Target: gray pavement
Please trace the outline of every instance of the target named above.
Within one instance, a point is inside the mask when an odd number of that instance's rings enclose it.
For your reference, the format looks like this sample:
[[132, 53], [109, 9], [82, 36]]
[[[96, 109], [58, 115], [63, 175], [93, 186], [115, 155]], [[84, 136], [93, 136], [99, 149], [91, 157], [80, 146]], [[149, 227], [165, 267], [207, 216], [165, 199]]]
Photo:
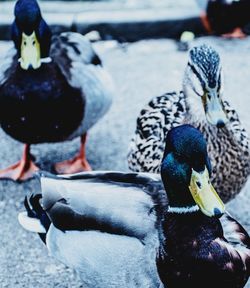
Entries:
[[[93, 169], [127, 170], [126, 159], [128, 142], [135, 128], [136, 118], [143, 105], [154, 96], [170, 91], [181, 88], [181, 81], [187, 58], [186, 53], [178, 52], [174, 40], [153, 40], [137, 42], [122, 48], [114, 42], [95, 43], [95, 47], [103, 60], [104, 64], [113, 76], [116, 87], [116, 93], [113, 105], [109, 112], [89, 133], [87, 148], [87, 155]], [[23, 199], [26, 194], [39, 192], [39, 182], [35, 179], [23, 184], [18, 184], [8, 181], [0, 181], [0, 221], [1, 225], [0, 240], [0, 287], [64, 287], [83, 287], [71, 270], [49, 257], [45, 247], [37, 235], [24, 231], [17, 222], [17, 213], [23, 209]], [[205, 42], [214, 46], [221, 53], [225, 77], [225, 96], [237, 110], [243, 123], [250, 135], [250, 121], [249, 104], [250, 90], [249, 79], [250, 59], [249, 55], [250, 47], [250, 39], [227, 41], [222, 39], [206, 37], [195, 40], [193, 44]], [[36, 157], [37, 164], [43, 169], [50, 170], [53, 163], [74, 155], [79, 146], [79, 139], [65, 143], [33, 146], [32, 151]], [[250, 231], [250, 183], [248, 182], [244, 190], [237, 199], [231, 202], [228, 206], [229, 211]], [[21, 153], [22, 145], [6, 135], [0, 130], [0, 168], [4, 167], [19, 159]], [[0, 57], [4, 57], [4, 53], [10, 44], [5, 42], [0, 42]]]

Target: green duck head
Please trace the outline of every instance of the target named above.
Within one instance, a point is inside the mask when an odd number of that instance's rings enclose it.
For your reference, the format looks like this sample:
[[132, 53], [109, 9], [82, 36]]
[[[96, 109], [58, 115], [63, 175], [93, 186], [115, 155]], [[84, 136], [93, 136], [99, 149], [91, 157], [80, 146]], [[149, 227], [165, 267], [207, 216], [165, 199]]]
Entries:
[[207, 152], [207, 145], [202, 133], [191, 125], [182, 125], [171, 130], [167, 135], [166, 146], [161, 168], [161, 175], [167, 194], [169, 201], [169, 211], [174, 211], [182, 213], [199, 210], [207, 216], [212, 217], [214, 216], [219, 217], [225, 212], [225, 206], [213, 187], [210, 181], [211, 165]]

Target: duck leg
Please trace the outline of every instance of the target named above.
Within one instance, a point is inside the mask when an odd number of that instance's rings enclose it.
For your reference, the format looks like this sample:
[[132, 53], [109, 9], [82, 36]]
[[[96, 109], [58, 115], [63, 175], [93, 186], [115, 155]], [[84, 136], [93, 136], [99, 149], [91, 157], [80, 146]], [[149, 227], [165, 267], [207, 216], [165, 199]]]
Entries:
[[[236, 27], [232, 32], [223, 34], [221, 36], [225, 38], [231, 38], [242, 39], [246, 37], [246, 35], [242, 30], [240, 27]], [[204, 27], [208, 34], [212, 34], [213, 32], [213, 31], [210, 24], [209, 20], [206, 14], [207, 13], [202, 13], [200, 16], [201, 21]]]
[[238, 39], [242, 39], [246, 37], [246, 35], [242, 30], [242, 29], [238, 27], [236, 28], [232, 31], [232, 32], [221, 35], [225, 38], [231, 38]]
[[207, 13], [201, 13], [200, 18], [204, 28], [208, 34], [212, 34], [213, 32], [208, 18], [206, 14]]
[[15, 181], [22, 181], [30, 179], [36, 171], [40, 170], [39, 169], [34, 163], [32, 160], [32, 156], [30, 153], [30, 146], [29, 144], [25, 144], [25, 145], [22, 157], [20, 161], [9, 167], [0, 171], [0, 178], [7, 179], [11, 179]]
[[78, 154], [75, 158], [61, 162], [55, 164], [55, 169], [58, 174], [72, 174], [84, 171], [90, 171], [92, 170], [86, 158], [86, 152], [85, 154], [86, 146], [86, 142], [87, 134], [84, 134], [81, 138], [81, 145], [80, 150]]

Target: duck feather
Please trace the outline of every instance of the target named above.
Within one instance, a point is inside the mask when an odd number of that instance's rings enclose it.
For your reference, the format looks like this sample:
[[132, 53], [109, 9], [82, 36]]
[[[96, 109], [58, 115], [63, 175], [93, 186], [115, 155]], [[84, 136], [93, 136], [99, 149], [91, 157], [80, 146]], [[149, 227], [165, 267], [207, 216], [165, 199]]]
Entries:
[[159, 175], [111, 172], [92, 172], [90, 173], [81, 173], [77, 175], [55, 177], [42, 177], [41, 182], [43, 197], [43, 206], [55, 227], [63, 231], [70, 230], [84, 231], [89, 230], [95, 230], [120, 235], [125, 235], [135, 237], [143, 241], [144, 238], [155, 230], [157, 221], [154, 207], [155, 205], [152, 197], [156, 197], [159, 186], [163, 192], [161, 196], [164, 200], [164, 190]]
[[168, 93], [154, 98], [142, 109], [137, 120], [137, 125], [135, 133], [131, 141], [128, 156], [128, 163], [131, 170], [137, 172], [146, 172], [159, 173], [165, 147], [167, 133], [173, 128], [183, 124], [188, 123], [199, 129], [204, 135], [207, 141], [207, 146], [213, 168], [212, 178], [212, 182], [215, 188], [220, 194], [220, 196], [225, 203], [235, 197], [240, 191], [245, 183], [250, 172], [249, 157], [249, 137], [241, 122], [237, 113], [227, 101], [223, 101], [223, 107], [227, 114], [229, 121], [225, 128], [219, 129], [210, 125], [206, 122], [197, 119], [189, 114], [185, 96], [183, 92], [178, 92]]
[[[159, 220], [155, 212], [155, 199], [160, 196], [159, 189], [162, 188], [162, 193], [166, 196], [159, 175], [111, 172], [92, 172], [63, 176], [56, 176], [44, 174], [41, 179], [43, 199], [43, 206], [52, 222], [46, 237], [46, 244], [51, 255], [77, 271], [85, 287], [100, 287], [115, 288], [126, 287], [137, 288], [141, 287], [150, 288], [156, 288], [163, 287], [157, 272], [155, 262], [159, 242], [157, 227]], [[163, 204], [166, 199], [162, 196]]]
[[0, 75], [0, 85], [1, 85], [7, 80], [11, 70], [12, 65], [17, 61], [14, 60], [17, 60], [17, 52], [15, 48], [13, 46], [12, 48], [8, 50], [6, 54], [5, 54], [3, 58], [1, 58]]
[[65, 32], [53, 38], [50, 55], [53, 60], [58, 66], [70, 85], [70, 86], [80, 90], [85, 104], [84, 119], [79, 128], [68, 138], [71, 139], [81, 135], [94, 125], [108, 110], [110, 108], [114, 89], [112, 80], [108, 73], [104, 70], [100, 59], [93, 49], [89, 40], [85, 37], [77, 33], [69, 32]]

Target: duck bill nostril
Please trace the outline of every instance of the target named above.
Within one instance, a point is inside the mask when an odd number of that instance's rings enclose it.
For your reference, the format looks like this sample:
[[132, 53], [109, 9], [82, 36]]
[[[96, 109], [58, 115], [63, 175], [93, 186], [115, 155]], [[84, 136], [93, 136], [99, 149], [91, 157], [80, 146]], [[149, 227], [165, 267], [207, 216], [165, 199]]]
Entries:
[[[209, 174], [207, 168], [205, 167], [204, 171], [198, 172], [193, 169], [192, 170], [190, 181], [189, 189], [193, 198], [195, 203], [197, 204], [200, 209], [202, 213], [209, 217], [219, 217], [224, 213], [225, 209], [225, 207], [222, 201], [213, 187], [209, 180]], [[199, 188], [197, 184], [197, 183], [201, 183], [201, 187]]]
[[204, 108], [205, 108], [205, 113], [208, 123], [217, 127], [220, 128], [224, 127], [228, 120], [226, 112], [223, 107], [223, 103], [222, 100], [220, 100], [217, 94], [214, 94], [210, 93], [210, 98], [206, 100]]
[[219, 120], [216, 125], [218, 127], [216, 128], [221, 128], [225, 127], [225, 124], [223, 120]]
[[219, 210], [221, 209], [215, 208], [214, 209], [214, 216], [218, 218], [219, 218], [224, 214]]

